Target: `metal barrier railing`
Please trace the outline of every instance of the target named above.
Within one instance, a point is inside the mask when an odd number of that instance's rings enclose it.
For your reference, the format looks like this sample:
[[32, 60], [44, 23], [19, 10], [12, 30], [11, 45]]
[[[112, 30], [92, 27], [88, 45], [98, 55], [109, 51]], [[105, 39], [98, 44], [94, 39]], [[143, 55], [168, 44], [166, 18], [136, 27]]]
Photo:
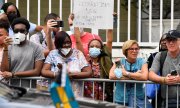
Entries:
[[[129, 83], [133, 83], [134, 85], [134, 106], [136, 106], [136, 84], [140, 83], [143, 84], [144, 84], [144, 90], [146, 91], [146, 87], [145, 85], [148, 84], [154, 84], [154, 82], [150, 81], [145, 81], [129, 80], [117, 80], [103, 79], [91, 78], [88, 78], [84, 79], [73, 79], [73, 81], [79, 81], [83, 82], [82, 87], [83, 95], [84, 93], [84, 83], [89, 81], [93, 82], [93, 97], [94, 95], [94, 82], [103, 82], [103, 101], [104, 101], [105, 87], [105, 83], [110, 82], [114, 83], [113, 84], [113, 103], [115, 102], [115, 98], [114, 100], [116, 85], [115, 84], [116, 82], [120, 82], [124, 83], [124, 107], [125, 105], [125, 100], [126, 96], [125, 98], [126, 91], [125, 93], [126, 88], [126, 84]], [[25, 77], [23, 78], [18, 78], [20, 82], [19, 84], [20, 88], [22, 84], [21, 80], [25, 79], [28, 80], [29, 80], [30, 86], [29, 88], [32, 88], [32, 80], [49, 80], [49, 78], [39, 77]], [[177, 108], [179, 108], [178, 104], [179, 102], [179, 87], [180, 83], [179, 83], [175, 85], [177, 88], [176, 92], [177, 94]], [[166, 85], [166, 108], [168, 108], [168, 85]], [[157, 108], [157, 87], [156, 89], [155, 104], [155, 108]], [[145, 105], [144, 107], [146, 108], [147, 93], [145, 92], [145, 98], [144, 96], [145, 101]], [[9, 84], [11, 84], [11, 81], [9, 81]]]

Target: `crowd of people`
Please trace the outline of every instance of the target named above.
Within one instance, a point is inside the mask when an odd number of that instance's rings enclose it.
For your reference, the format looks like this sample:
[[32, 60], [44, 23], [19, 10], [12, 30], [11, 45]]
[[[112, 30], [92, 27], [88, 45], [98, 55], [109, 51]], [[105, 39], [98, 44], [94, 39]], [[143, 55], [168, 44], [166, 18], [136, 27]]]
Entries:
[[[180, 83], [180, 79], [179, 75], [180, 69], [180, 33], [176, 30], [172, 30], [163, 35], [160, 41], [160, 45], [159, 52], [151, 54], [147, 62], [145, 59], [138, 57], [140, 46], [136, 40], [129, 40], [125, 41], [122, 47], [122, 51], [125, 57], [116, 59], [114, 64], [112, 60], [112, 52], [113, 32], [112, 28], [107, 30], [106, 39], [106, 44], [104, 44], [100, 36], [87, 32], [85, 32], [83, 28], [75, 27], [73, 25], [74, 14], [70, 14], [68, 20], [70, 28], [72, 32], [70, 36], [66, 31], [60, 31], [59, 27], [56, 26], [57, 24], [56, 20], [62, 20], [56, 13], [50, 13], [45, 17], [43, 26], [38, 26], [29, 22], [29, 21], [19, 15], [20, 13], [16, 6], [12, 3], [8, 2], [3, 5], [0, 12], [0, 71], [1, 81], [4, 80], [5, 82], [9, 79], [14, 78], [41, 76], [53, 79], [57, 77], [61, 64], [67, 64], [67, 73], [70, 79], [91, 78], [99, 78], [115, 80], [132, 80], [145, 81], [149, 80], [161, 84], [158, 94], [161, 103], [159, 107], [165, 107], [166, 103], [166, 85], [169, 85], [168, 91], [169, 107], [176, 107], [177, 89], [175, 84]], [[143, 83], [136, 84], [136, 87], [132, 83], [130, 83], [116, 82], [115, 94], [114, 96], [116, 104], [124, 104], [130, 107], [135, 107], [133, 102], [136, 102], [136, 107], [143, 108], [146, 102], [147, 108], [151, 108], [155, 106], [147, 100], [145, 101], [145, 89]], [[81, 82], [72, 81], [71, 84], [76, 97], [84, 96], [89, 98], [93, 98], [99, 100], [103, 100], [103, 82], [94, 82], [86, 81], [83, 87]], [[104, 99], [113, 102], [113, 83], [106, 83]], [[22, 80], [21, 85], [24, 87], [29, 87], [29, 80]], [[33, 31], [38, 32], [31, 36], [29, 41], [27, 38], [28, 33]], [[19, 80], [15, 79], [10, 83], [13, 85], [19, 85]], [[36, 87], [36, 82], [33, 82], [31, 86]], [[162, 57], [162, 53], [166, 53], [166, 57]], [[162, 65], [161, 58], [165, 58]], [[134, 92], [135, 88], [136, 88], [136, 96]], [[136, 100], [133, 99], [135, 95]], [[178, 91], [180, 93], [180, 87]]]

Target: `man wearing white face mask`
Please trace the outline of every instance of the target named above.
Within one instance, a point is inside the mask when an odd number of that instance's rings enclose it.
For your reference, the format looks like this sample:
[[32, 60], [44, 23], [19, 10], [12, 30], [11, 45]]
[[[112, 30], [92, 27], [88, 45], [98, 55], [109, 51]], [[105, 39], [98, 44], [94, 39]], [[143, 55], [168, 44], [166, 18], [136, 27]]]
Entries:
[[[27, 40], [27, 36], [28, 32], [30, 26], [28, 21], [26, 19], [19, 17], [21, 18], [16, 18], [12, 23], [12, 27], [14, 34], [13, 44], [8, 47], [8, 55], [4, 55], [7, 56], [8, 56], [9, 60], [7, 61], [2, 61], [4, 62], [8, 62], [9, 68], [10, 69], [6, 69], [4, 73], [3, 71], [3, 77], [5, 78], [22, 77], [39, 76], [43, 65], [44, 56], [42, 50], [42, 48], [38, 45], [32, 42]], [[29, 81], [27, 80], [20, 80], [22, 81], [21, 84], [23, 87], [29, 87]], [[19, 86], [19, 80], [14, 79], [11, 82], [12, 85], [16, 85]], [[36, 85], [33, 82], [34, 85], [30, 85], [33, 87]]]
[[[77, 26], [75, 29], [73, 25], [74, 14], [70, 14], [68, 20], [71, 32], [72, 32], [72, 35], [70, 35], [72, 43], [72, 48], [76, 48], [84, 53], [85, 57], [87, 58], [89, 53], [88, 49], [88, 45], [89, 41], [93, 39], [97, 39], [101, 40], [101, 37], [97, 35], [89, 33], [90, 32], [84, 32], [84, 29], [83, 28], [79, 28], [79, 30], [78, 30], [79, 32], [74, 32], [77, 31]], [[83, 45], [78, 45], [81, 43]], [[80, 36], [79, 35], [80, 32]]]

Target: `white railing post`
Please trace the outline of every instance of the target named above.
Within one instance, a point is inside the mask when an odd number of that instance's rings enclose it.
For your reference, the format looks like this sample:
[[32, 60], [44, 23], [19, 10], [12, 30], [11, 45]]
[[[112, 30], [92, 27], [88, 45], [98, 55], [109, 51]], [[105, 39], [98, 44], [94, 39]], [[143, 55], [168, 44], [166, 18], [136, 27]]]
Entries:
[[172, 31], [174, 29], [173, 25], [174, 27], [174, 0], [171, 0], [171, 29]]
[[38, 0], [38, 25], [40, 25], [40, 9], [41, 7], [40, 6], [41, 0]]
[[131, 0], [128, 0], [128, 40], [130, 40], [131, 31], [130, 27], [131, 29], [130, 25], [131, 27]]
[[160, 0], [160, 37], [161, 39], [162, 33], [163, 27], [162, 29], [163, 26], [162, 25], [163, 21], [162, 23], [163, 19], [163, 0]]
[[120, 42], [120, 8], [121, 4], [120, 6], [120, 0], [117, 0], [117, 42]]
[[138, 42], [141, 42], [141, 10], [142, 12], [141, 7], [141, 0], [139, 0], [138, 3], [138, 8], [139, 6], [138, 13]]
[[151, 44], [152, 40], [152, 0], [149, 0], [149, 41]]
[[52, 6], [51, 2], [52, 4], [52, 0], [49, 0], [49, 13], [51, 13], [52, 9], [51, 4]]

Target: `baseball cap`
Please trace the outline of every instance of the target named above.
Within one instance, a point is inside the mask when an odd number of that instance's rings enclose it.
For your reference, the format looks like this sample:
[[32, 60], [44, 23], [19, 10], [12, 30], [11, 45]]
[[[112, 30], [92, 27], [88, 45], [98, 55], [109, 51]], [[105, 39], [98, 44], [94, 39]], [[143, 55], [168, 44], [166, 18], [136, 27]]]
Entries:
[[167, 39], [176, 39], [180, 38], [180, 32], [176, 30], [172, 30], [168, 31], [166, 38]]

